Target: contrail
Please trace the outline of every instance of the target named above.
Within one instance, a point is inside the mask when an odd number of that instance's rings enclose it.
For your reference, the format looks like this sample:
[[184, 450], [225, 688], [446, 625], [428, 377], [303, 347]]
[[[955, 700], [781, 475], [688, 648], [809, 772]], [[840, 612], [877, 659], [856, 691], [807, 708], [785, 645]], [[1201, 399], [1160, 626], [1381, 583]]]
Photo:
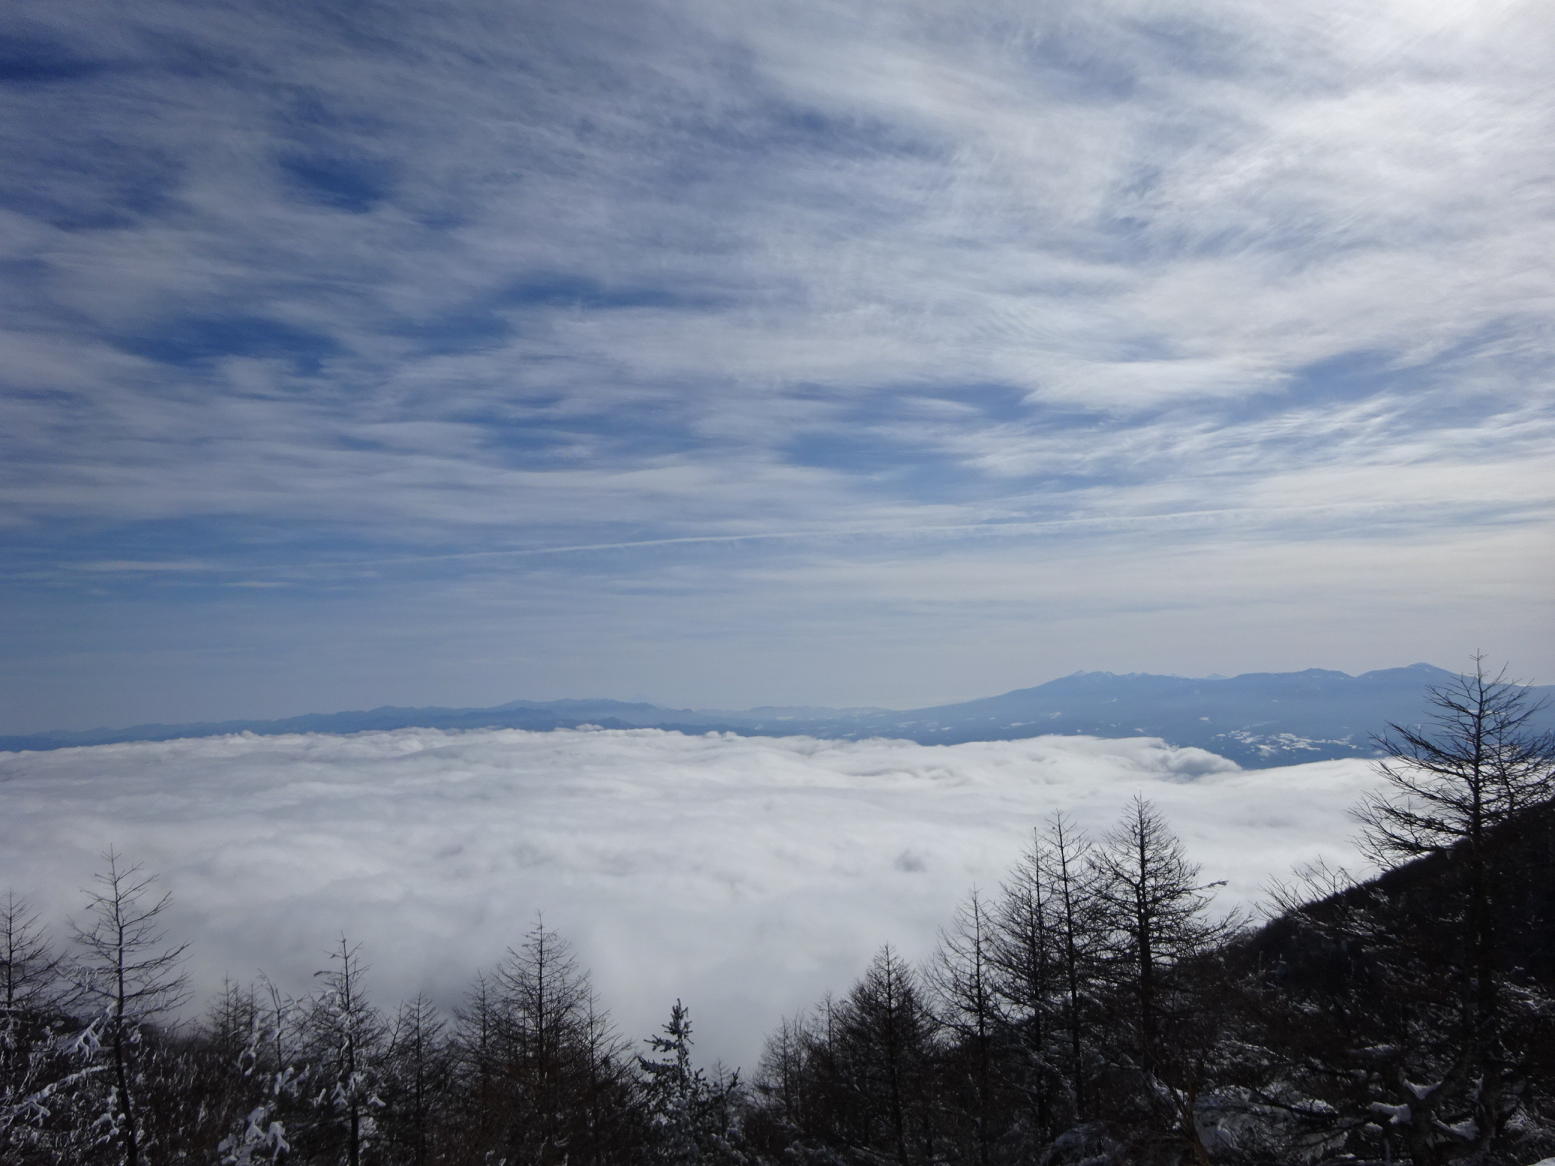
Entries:
[[780, 541], [827, 540], [852, 537], [902, 539], [920, 536], [1032, 534], [1062, 530], [1144, 526], [1176, 522], [1259, 518], [1354, 511], [1354, 504], [1317, 504], [1274, 508], [1225, 507], [1126, 515], [1091, 515], [1062, 518], [930, 524], [901, 527], [845, 527], [703, 535], [691, 535], [544, 546], [511, 547], [365, 559], [320, 561], [304, 564], [259, 564], [171, 563], [116, 561], [73, 566], [106, 573], [174, 573], [180, 571], [207, 573], [260, 573], [395, 566], [505, 558], [522, 559], [608, 551], [624, 551], [662, 547]]

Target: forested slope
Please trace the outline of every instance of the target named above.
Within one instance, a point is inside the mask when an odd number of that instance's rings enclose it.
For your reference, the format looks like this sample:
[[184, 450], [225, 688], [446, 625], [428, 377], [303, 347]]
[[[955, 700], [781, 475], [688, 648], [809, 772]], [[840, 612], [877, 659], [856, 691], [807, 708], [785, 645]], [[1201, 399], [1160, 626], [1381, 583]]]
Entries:
[[1386, 872], [1367, 881], [1317, 867], [1277, 891], [1266, 921], [1216, 917], [1206, 877], [1150, 802], [1135, 799], [1108, 833], [1088, 839], [1059, 814], [1037, 827], [1028, 851], [998, 889], [970, 894], [926, 967], [884, 947], [854, 984], [775, 1025], [751, 1077], [693, 1064], [691, 1011], [667, 1000], [665, 1027], [644, 1042], [617, 1033], [563, 937], [536, 921], [495, 967], [474, 974], [461, 1005], [446, 1015], [423, 998], [388, 1008], [372, 998], [369, 956], [343, 937], [302, 999], [267, 984], [233, 985], [197, 1021], [173, 1022], [184, 1002], [178, 939], [161, 933], [166, 899], [155, 882], [112, 853], [67, 943], [57, 944], [14, 897], [0, 905], [0, 1160], [9, 1163], [637, 1163], [1293, 1163], [1530, 1164], [1555, 1151], [1555, 742], [1528, 729], [1526, 693], [1481, 673], [1435, 691], [1436, 720], [1389, 736], [1383, 791], [1356, 809], [1362, 847]]

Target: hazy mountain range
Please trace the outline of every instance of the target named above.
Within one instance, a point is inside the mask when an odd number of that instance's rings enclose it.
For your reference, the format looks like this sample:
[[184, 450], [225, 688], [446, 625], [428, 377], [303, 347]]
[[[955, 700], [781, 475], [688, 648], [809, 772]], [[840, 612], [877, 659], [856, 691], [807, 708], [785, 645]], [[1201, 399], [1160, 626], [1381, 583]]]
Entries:
[[[927, 744], [1016, 739], [1051, 734], [1082, 734], [1103, 737], [1158, 736], [1173, 745], [1202, 747], [1249, 767], [1267, 767], [1313, 760], [1373, 755], [1371, 737], [1393, 723], [1416, 723], [1428, 715], [1427, 687], [1453, 681], [1455, 673], [1424, 663], [1354, 675], [1324, 669], [1205, 678], [1083, 671], [1033, 687], [966, 702], [906, 710], [873, 708], [765, 707], [741, 710], [669, 708], [647, 703], [597, 699], [517, 701], [489, 708], [397, 707], [305, 715], [283, 719], [140, 725], [126, 728], [0, 736], [0, 750], [42, 750], [73, 746], [233, 734], [344, 733], [405, 728], [515, 728], [538, 730], [595, 725], [605, 728], [651, 727], [695, 733], [722, 731], [761, 736], [807, 735], [830, 739], [901, 738]], [[1555, 696], [1555, 686], [1532, 687], [1535, 698]], [[1555, 724], [1548, 706], [1540, 713], [1545, 728]]]

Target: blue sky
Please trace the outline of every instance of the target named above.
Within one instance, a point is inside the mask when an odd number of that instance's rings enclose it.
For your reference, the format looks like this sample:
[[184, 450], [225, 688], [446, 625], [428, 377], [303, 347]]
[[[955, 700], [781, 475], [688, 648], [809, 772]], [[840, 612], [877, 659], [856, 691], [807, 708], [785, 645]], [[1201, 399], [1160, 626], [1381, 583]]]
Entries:
[[922, 704], [990, 693], [1085, 668], [1187, 672], [1465, 662], [1479, 648], [1530, 679], [1550, 680], [1555, 443], [1549, 324], [1555, 293], [1555, 36], [1542, 5], [904, 2], [311, 4], [18, 2], [0, 29], [0, 731], [269, 714], [391, 703], [487, 704], [522, 697], [608, 695], [684, 703]]

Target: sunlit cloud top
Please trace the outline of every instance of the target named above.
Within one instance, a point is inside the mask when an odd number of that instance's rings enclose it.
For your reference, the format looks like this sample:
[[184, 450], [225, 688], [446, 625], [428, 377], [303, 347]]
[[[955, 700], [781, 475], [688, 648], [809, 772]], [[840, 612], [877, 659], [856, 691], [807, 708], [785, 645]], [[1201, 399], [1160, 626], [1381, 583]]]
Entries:
[[1537, 670], [1550, 656], [1554, 432], [1547, 319], [1555, 293], [1555, 36], [1542, 5], [1110, 3], [1074, 7], [907, 3], [304, 4], [21, 2], [0, 30], [0, 297], [0, 632], [8, 728], [282, 712], [383, 701], [460, 703], [574, 693], [727, 703], [793, 700], [910, 703], [973, 696], [1085, 667], [1177, 670], [1461, 662], [1481, 646]]
[[1137, 793], [1156, 803], [1216, 888], [1216, 911], [1257, 908], [1267, 884], [1312, 859], [1357, 866], [1347, 809], [1377, 778], [1359, 759], [1247, 772], [1212, 754], [1145, 739], [1110, 741], [1070, 737], [932, 747], [885, 739], [855, 742], [684, 735], [656, 730], [573, 732], [405, 730], [344, 736], [233, 737], [0, 754], [8, 812], [0, 821], [0, 851], [12, 861], [0, 875], [62, 933], [109, 844], [158, 873], [174, 900], [169, 931], [192, 941], [190, 970], [202, 994], [265, 971], [286, 991], [301, 992], [342, 930], [364, 945], [380, 1004], [423, 991], [449, 1006], [532, 925], [536, 911], [577, 945], [624, 1034], [637, 1040], [654, 1030], [677, 995], [693, 1007], [702, 1055], [752, 1067], [764, 1033], [830, 991], [842, 992], [886, 941], [916, 960], [928, 957], [959, 902], [975, 887], [992, 898], [1047, 816], [1062, 810], [1079, 829], [1102, 835]]

